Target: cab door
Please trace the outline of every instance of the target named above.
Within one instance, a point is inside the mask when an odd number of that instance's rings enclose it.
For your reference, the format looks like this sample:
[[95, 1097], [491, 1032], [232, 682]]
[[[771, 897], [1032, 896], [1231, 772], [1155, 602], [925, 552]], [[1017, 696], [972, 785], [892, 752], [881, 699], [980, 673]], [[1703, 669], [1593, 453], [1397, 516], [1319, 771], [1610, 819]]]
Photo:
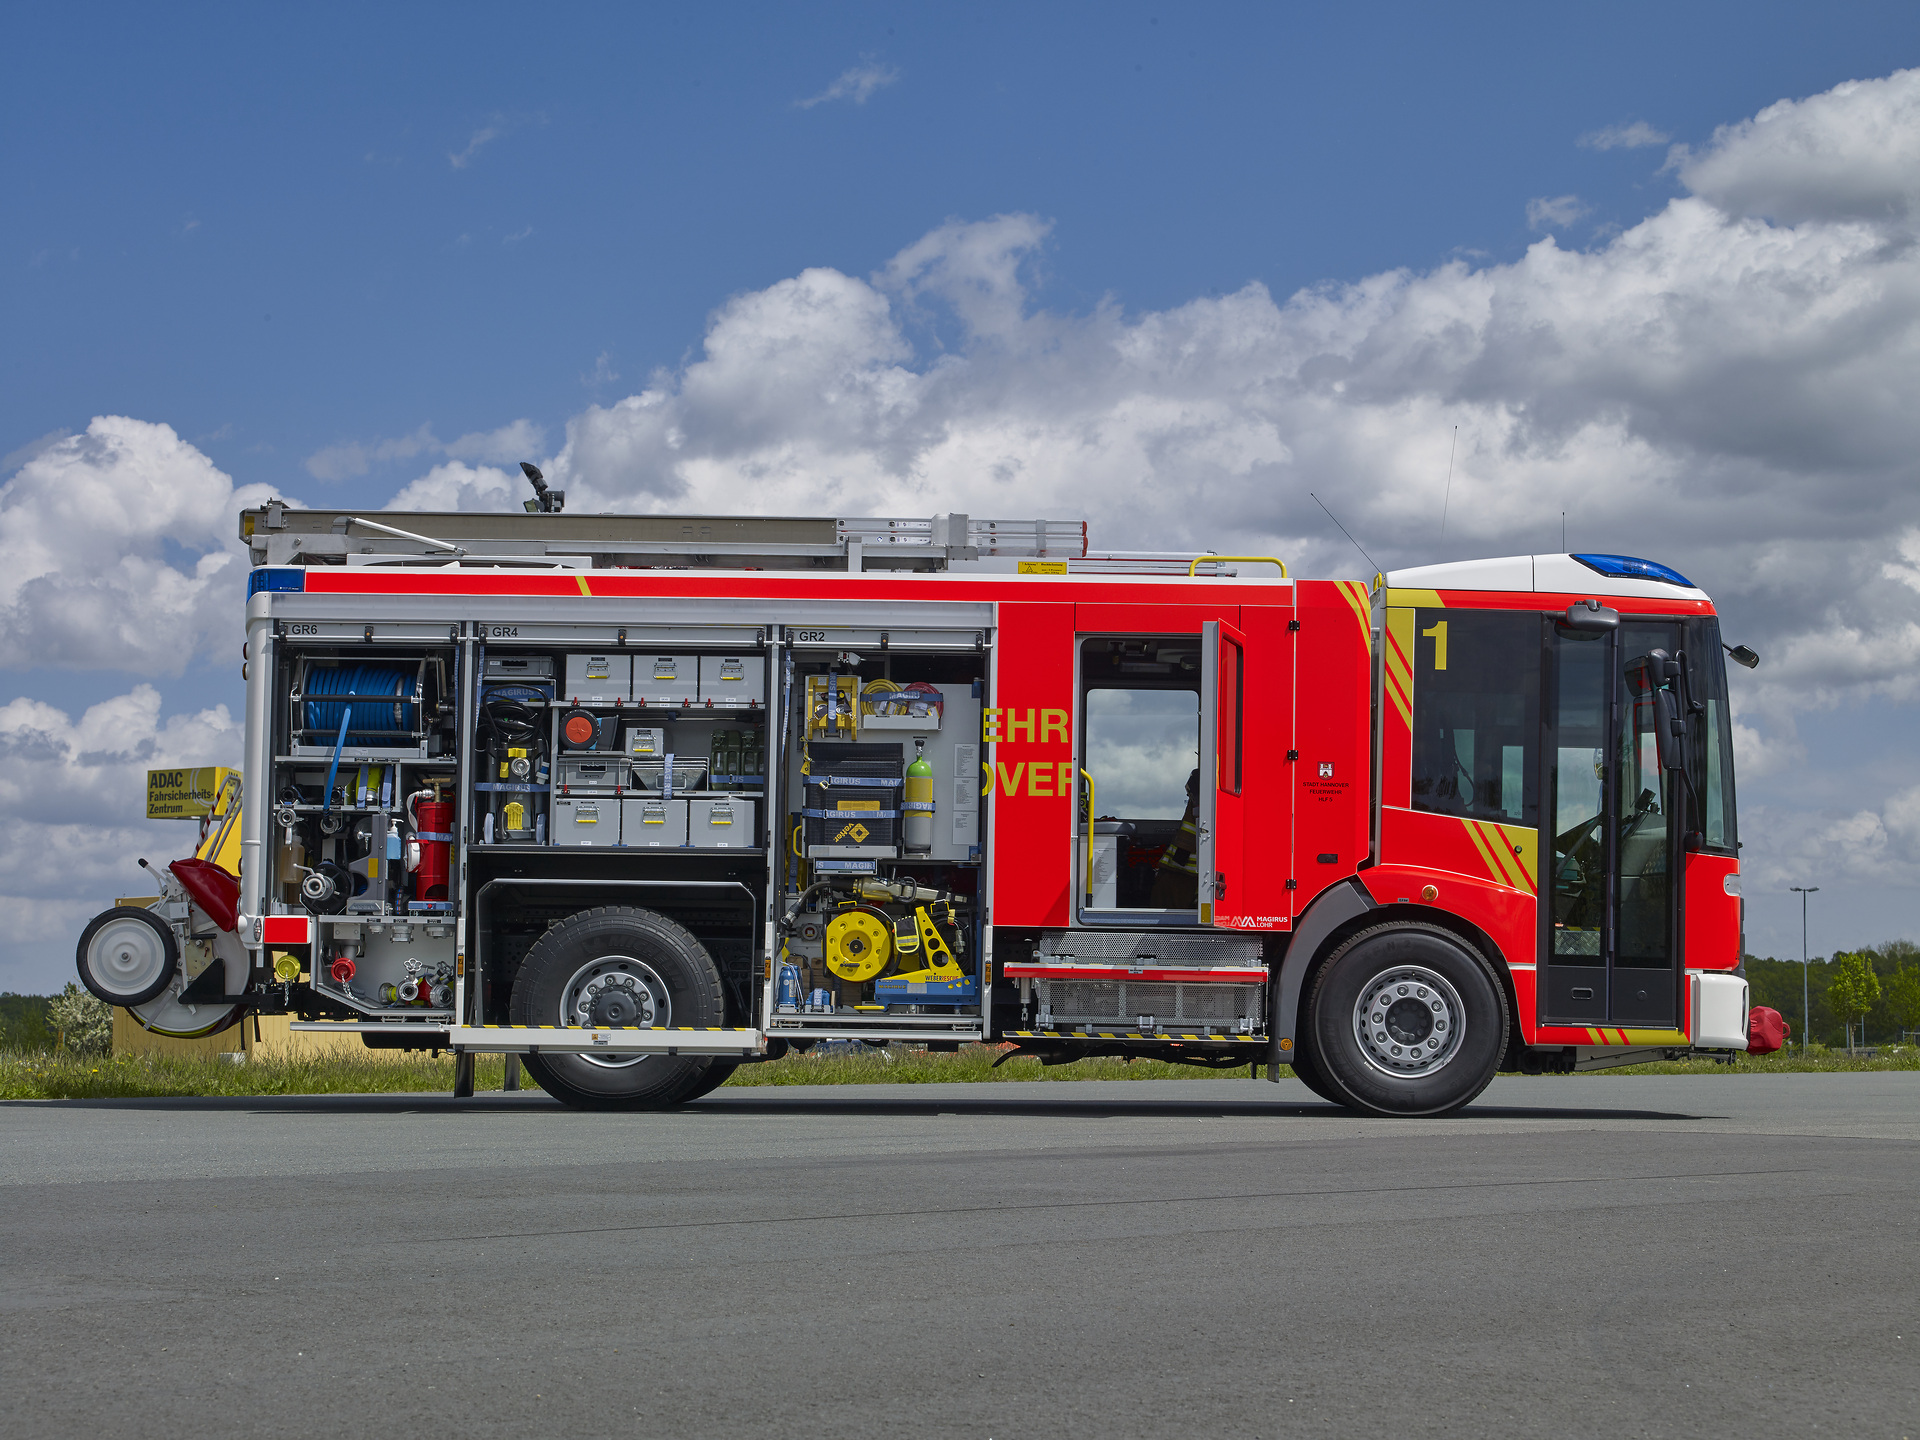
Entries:
[[1551, 857], [1550, 904], [1542, 907], [1540, 1018], [1543, 1023], [1675, 1027], [1680, 1017], [1683, 837], [1687, 798], [1684, 779], [1663, 764], [1658, 725], [1662, 689], [1671, 689], [1654, 665], [1680, 648], [1677, 622], [1629, 617], [1608, 636], [1558, 635], [1547, 621], [1550, 665], [1543, 751]]
[[1199, 921], [1203, 925], [1232, 926], [1252, 923], [1242, 903], [1247, 894], [1246, 844], [1247, 840], [1245, 706], [1247, 682], [1247, 638], [1238, 628], [1221, 621], [1208, 621], [1202, 626], [1202, 671], [1197, 843]]

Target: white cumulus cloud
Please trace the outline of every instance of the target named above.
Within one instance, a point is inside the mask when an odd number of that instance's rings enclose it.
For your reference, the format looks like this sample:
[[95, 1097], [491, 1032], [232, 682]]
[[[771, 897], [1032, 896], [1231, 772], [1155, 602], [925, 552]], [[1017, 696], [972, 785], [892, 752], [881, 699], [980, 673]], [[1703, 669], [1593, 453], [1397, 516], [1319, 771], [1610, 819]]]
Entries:
[[1883, 79], [1848, 82], [1808, 99], [1779, 101], [1747, 120], [1719, 128], [1706, 150], [1679, 158], [1680, 178], [1695, 193], [1730, 215], [1755, 215], [1790, 224], [1806, 221], [1882, 221], [1909, 216], [1916, 202], [1916, 175], [1920, 175], [1920, 69], [1909, 69]]
[[239, 509], [272, 498], [267, 486], [237, 486], [203, 454], [165, 425], [106, 415], [93, 420], [84, 432], [45, 444], [0, 490], [0, 548], [9, 560], [0, 570], [0, 666], [121, 670], [147, 676], [176, 675], [208, 651], [236, 654], [242, 622], [238, 602], [246, 563], [236, 530]]

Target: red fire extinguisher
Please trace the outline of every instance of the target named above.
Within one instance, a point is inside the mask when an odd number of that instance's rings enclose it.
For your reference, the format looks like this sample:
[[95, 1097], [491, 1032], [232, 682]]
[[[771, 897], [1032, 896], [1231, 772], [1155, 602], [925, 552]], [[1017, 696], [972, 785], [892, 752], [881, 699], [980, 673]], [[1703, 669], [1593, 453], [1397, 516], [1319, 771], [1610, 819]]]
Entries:
[[[423, 791], [410, 798], [409, 805], [419, 846], [419, 861], [415, 874], [414, 898], [421, 901], [447, 901], [454, 808], [452, 801], [442, 798], [437, 790]], [[434, 797], [416, 805], [412, 803], [425, 795]]]

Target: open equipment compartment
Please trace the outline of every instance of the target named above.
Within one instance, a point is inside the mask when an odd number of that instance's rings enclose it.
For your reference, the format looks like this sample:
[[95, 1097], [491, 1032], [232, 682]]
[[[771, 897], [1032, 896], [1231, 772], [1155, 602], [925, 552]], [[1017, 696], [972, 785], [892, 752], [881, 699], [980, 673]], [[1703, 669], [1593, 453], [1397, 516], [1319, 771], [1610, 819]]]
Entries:
[[[453, 865], [456, 814], [458, 645], [379, 640], [372, 626], [357, 646], [282, 637], [274, 666], [285, 702], [275, 713], [269, 796], [274, 845], [267, 847], [267, 892], [280, 912], [312, 917], [306, 983], [318, 1008], [337, 1015], [443, 1023], [453, 1018], [457, 965]], [[289, 986], [301, 961], [289, 956], [278, 973]]]
[[[764, 796], [769, 699], [765, 631], [738, 627], [609, 627], [557, 624], [506, 641], [488, 636], [477, 649], [480, 686], [475, 696], [474, 812], [482, 821], [469, 837], [466, 896], [473, 1020], [486, 1025], [514, 1024], [515, 996], [527, 955], [555, 926], [599, 906], [637, 907], [682, 929], [703, 950], [721, 979], [727, 1023], [747, 1027], [754, 1021], [769, 864]], [[504, 819], [488, 829], [489, 809]]]
[[778, 953], [766, 997], [769, 1030], [801, 1049], [821, 1039], [912, 1039], [944, 1047], [984, 1035], [986, 951], [982, 912], [985, 836], [980, 777], [982, 707], [990, 680], [990, 650], [976, 631], [857, 651], [798, 645], [790, 648], [782, 682], [788, 699], [781, 741]]

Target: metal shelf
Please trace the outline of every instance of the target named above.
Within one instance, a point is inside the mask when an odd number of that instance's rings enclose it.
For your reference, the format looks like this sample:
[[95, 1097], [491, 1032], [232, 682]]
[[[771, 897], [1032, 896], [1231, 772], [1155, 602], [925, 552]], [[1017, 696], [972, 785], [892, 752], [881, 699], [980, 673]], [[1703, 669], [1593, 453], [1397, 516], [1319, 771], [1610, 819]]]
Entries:
[[[403, 765], [409, 767], [457, 767], [457, 757], [447, 756], [424, 757], [412, 754], [376, 753], [348, 748], [341, 750], [340, 764], [360, 764]], [[330, 747], [324, 748], [315, 747], [312, 753], [293, 755], [276, 755], [273, 759], [275, 764], [322, 765], [331, 763], [334, 753]]]

